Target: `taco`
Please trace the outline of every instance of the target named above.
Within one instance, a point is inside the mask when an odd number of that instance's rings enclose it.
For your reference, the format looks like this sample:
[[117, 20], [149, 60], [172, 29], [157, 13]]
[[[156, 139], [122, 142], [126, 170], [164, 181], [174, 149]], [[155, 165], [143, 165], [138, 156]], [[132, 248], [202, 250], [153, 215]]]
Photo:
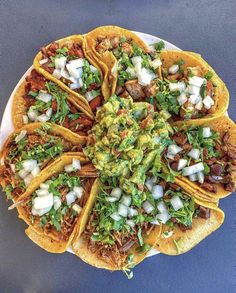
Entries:
[[97, 185], [90, 197], [90, 212], [88, 215], [88, 221], [82, 234], [76, 235], [72, 244], [72, 248], [76, 254], [84, 261], [93, 266], [110, 270], [122, 270], [127, 273], [138, 263], [144, 259], [148, 252], [155, 244], [161, 232], [161, 226], [152, 225], [151, 222], [154, 218], [140, 206], [138, 208], [131, 195], [126, 193], [118, 187], [116, 178], [104, 179], [97, 181]]
[[227, 117], [223, 116], [208, 121], [200, 120], [194, 122], [190, 121], [180, 126], [174, 128], [174, 132], [170, 139], [169, 144], [163, 156], [163, 162], [168, 166], [168, 170], [178, 179], [178, 183], [182, 185], [186, 190], [199, 192], [205, 196], [202, 199], [214, 200], [225, 197], [235, 190], [236, 176], [236, 130], [235, 123]]
[[175, 255], [184, 253], [188, 251], [213, 232], [220, 227], [224, 220], [224, 212], [217, 207], [216, 205], [201, 201], [196, 196], [196, 192], [191, 194], [187, 192], [176, 184], [169, 184], [162, 181], [161, 195], [163, 195], [157, 204], [160, 214], [156, 216], [156, 221], [162, 223], [162, 232], [156, 244], [156, 249], [162, 253], [170, 255]]
[[82, 136], [86, 136], [92, 126], [94, 121], [92, 116], [78, 105], [74, 96], [64, 91], [55, 83], [46, 79], [46, 78], [33, 69], [19, 87], [14, 95], [12, 107], [12, 118], [14, 126], [17, 129], [22, 127], [26, 124], [36, 122], [51, 122], [62, 126]]
[[75, 96], [77, 104], [91, 115], [92, 117], [97, 107], [101, 106], [103, 100], [103, 96], [105, 97], [109, 96], [110, 92], [108, 87], [108, 83], [104, 79], [101, 71], [97, 63], [88, 56], [85, 49], [83, 37], [79, 35], [74, 35], [54, 42], [42, 48], [40, 52], [36, 56], [34, 60], [34, 66], [36, 70], [47, 78], [56, 83], [63, 89], [69, 93]]
[[124, 96], [129, 93], [135, 100], [139, 100], [145, 98], [145, 90], [150, 92], [154, 82], [153, 80], [160, 75], [160, 68], [161, 62], [157, 51], [150, 52], [147, 44], [140, 39], [136, 34], [128, 30], [114, 26], [103, 26], [105, 27], [100, 27], [86, 34], [85, 38], [90, 49], [87, 53], [93, 58], [102, 65], [102, 63], [105, 63], [109, 71], [109, 77], [111, 85], [111, 94], [115, 94]]
[[215, 117], [223, 115], [227, 110], [229, 102], [229, 93], [224, 83], [208, 63], [198, 54], [185, 51], [163, 51], [160, 52], [160, 56], [162, 64], [161, 68], [162, 74], [162, 79], [157, 80], [157, 87], [156, 94], [151, 99], [151, 101], [158, 110], [167, 110], [171, 116], [170, 121], [172, 122], [193, 119], [198, 119]]
[[66, 152], [81, 151], [83, 146], [86, 142], [86, 138], [78, 135], [60, 126], [48, 123], [33, 123], [27, 125], [11, 134], [5, 142], [2, 149], [1, 156], [1, 161], [2, 165], [0, 168], [0, 183], [8, 198], [16, 200], [21, 195], [22, 195], [32, 180], [38, 181], [40, 171], [55, 160], [59, 156]]
[[19, 214], [19, 218], [23, 219], [30, 227], [26, 233], [34, 242], [44, 249], [51, 252], [58, 253], [65, 252], [72, 240], [76, 232], [80, 233], [83, 216], [87, 212], [87, 208], [86, 204], [88, 200], [97, 172], [91, 163], [81, 155], [74, 154], [74, 156], [70, 156], [64, 155], [58, 159], [52, 164], [42, 171], [38, 180], [31, 183], [24, 194], [19, 198], [15, 204]]

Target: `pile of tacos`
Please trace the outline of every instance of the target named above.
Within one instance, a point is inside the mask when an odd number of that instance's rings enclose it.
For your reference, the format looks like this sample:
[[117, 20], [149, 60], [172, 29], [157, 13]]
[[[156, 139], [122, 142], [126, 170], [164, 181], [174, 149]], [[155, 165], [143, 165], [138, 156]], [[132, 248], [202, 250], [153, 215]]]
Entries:
[[225, 115], [229, 102], [229, 94], [225, 85], [214, 70], [199, 54], [185, 51], [167, 51], [163, 41], [149, 46], [133, 32], [116, 26], [99, 27], [84, 35], [75, 35], [61, 39], [43, 47], [34, 59], [33, 68], [16, 90], [12, 101], [12, 120], [15, 129], [4, 143], [1, 151], [0, 184], [11, 204], [9, 209], [17, 209], [19, 216], [28, 226], [25, 232], [30, 239], [43, 249], [53, 253], [64, 253], [70, 246], [75, 254], [90, 265], [110, 270], [123, 270], [129, 278], [133, 275], [131, 269], [145, 258], [152, 248], [164, 254], [177, 255], [188, 251], [222, 225], [225, 213], [219, 208], [219, 200], [234, 192], [236, 181], [236, 127], [234, 122]]

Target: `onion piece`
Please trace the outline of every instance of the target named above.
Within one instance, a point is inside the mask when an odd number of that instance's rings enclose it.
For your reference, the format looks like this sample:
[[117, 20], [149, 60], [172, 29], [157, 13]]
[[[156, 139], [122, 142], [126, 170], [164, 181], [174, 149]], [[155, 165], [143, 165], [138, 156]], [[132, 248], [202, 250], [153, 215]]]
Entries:
[[10, 165], [11, 170], [14, 174], [16, 170], [15, 165], [16, 164], [10, 164]]
[[182, 148], [174, 144], [172, 144], [168, 146], [168, 152], [170, 155], [174, 155], [174, 156], [183, 150]]
[[90, 65], [90, 70], [94, 73], [98, 72], [98, 69], [92, 65]]
[[50, 119], [51, 118], [52, 112], [52, 108], [48, 108], [46, 112], [46, 117], [47, 115]]
[[22, 130], [15, 138], [15, 142], [17, 143], [21, 140], [26, 136], [27, 132], [26, 130]]
[[38, 197], [43, 197], [48, 195], [49, 193], [48, 189], [40, 189], [42, 188], [39, 189], [35, 191]]
[[166, 204], [162, 201], [160, 201], [157, 205], [157, 207], [160, 213], [166, 212], [167, 210]]
[[200, 88], [192, 85], [188, 85], [186, 89], [186, 91], [190, 94], [199, 95], [200, 93]]
[[123, 217], [127, 217], [128, 213], [128, 207], [123, 204], [119, 204], [118, 209], [118, 214]]
[[153, 191], [152, 190], [154, 184], [152, 178], [148, 178], [145, 182], [145, 184], [149, 191]]
[[116, 197], [118, 199], [121, 197], [122, 191], [120, 188], [116, 187], [114, 188], [113, 188], [110, 194], [112, 197]]
[[66, 69], [61, 69], [61, 71], [60, 72], [62, 77], [69, 80], [70, 79], [70, 75], [68, 73]]
[[56, 57], [55, 60], [55, 67], [56, 69], [60, 69], [60, 70], [65, 68], [67, 59], [67, 57], [63, 56], [59, 57]]
[[222, 176], [212, 175], [212, 178], [217, 181], [219, 181], [223, 179], [223, 177]]
[[67, 205], [71, 205], [76, 199], [76, 195], [75, 191], [71, 191], [66, 194], [66, 199]]
[[133, 78], [137, 77], [137, 76], [135, 68], [129, 67], [126, 69], [126, 72], [130, 74], [131, 78]]
[[126, 224], [127, 224], [132, 228], [134, 228], [135, 224], [133, 220], [126, 220]]
[[161, 223], [165, 224], [171, 217], [171, 215], [166, 211], [162, 213], [156, 215], [156, 217], [155, 217], [157, 222], [159, 223], [157, 224]]
[[38, 116], [37, 119], [39, 122], [48, 122], [46, 121], [50, 120], [50, 116], [49, 118], [46, 114], [42, 114]]
[[49, 187], [49, 184], [45, 183], [40, 183], [40, 189], [47, 189], [48, 191]]
[[204, 173], [202, 172], [198, 172], [197, 174], [198, 182], [202, 184], [204, 181]]
[[123, 195], [121, 199], [120, 203], [128, 207], [131, 205], [131, 198], [132, 197]]
[[78, 214], [80, 214], [82, 210], [82, 207], [77, 204], [74, 204], [72, 207], [73, 210]]
[[190, 181], [193, 182], [197, 181], [198, 180], [197, 175], [197, 173], [195, 173], [193, 174], [188, 176]]
[[92, 101], [96, 96], [97, 98], [97, 92], [93, 90], [92, 91], [86, 92], [85, 96], [88, 102]]
[[39, 62], [40, 65], [42, 65], [48, 62], [49, 59], [47, 58], [43, 58], [45, 59], [41, 59]]
[[177, 102], [178, 100], [179, 105], [182, 105], [186, 103], [188, 99], [187, 98], [186, 94], [183, 92], [180, 94], [181, 95], [177, 97]]
[[32, 215], [37, 216], [41, 216], [47, 213], [51, 210], [51, 207], [40, 209], [35, 209], [33, 206], [31, 211]]
[[80, 88], [79, 83], [77, 82], [73, 83], [72, 82], [69, 86], [71, 90], [72, 88], [72, 90]]
[[201, 97], [198, 95], [192, 94], [191, 96], [190, 94], [189, 101], [190, 103], [194, 105], [198, 104], [201, 100]]
[[197, 110], [201, 110], [203, 108], [203, 104], [201, 99], [195, 106], [195, 107]]
[[53, 195], [51, 192], [50, 194], [46, 195], [48, 196], [36, 197], [34, 200], [33, 206], [36, 210], [48, 208], [53, 206]]
[[35, 177], [40, 173], [40, 167], [37, 165], [31, 172], [32, 176]]
[[187, 167], [188, 161], [189, 160], [184, 159], [181, 158], [180, 160], [179, 158], [177, 170], [179, 171], [182, 170], [186, 165]]
[[70, 66], [74, 67], [75, 68], [79, 68], [84, 66], [84, 59], [83, 58], [80, 58], [76, 59], [69, 61]]
[[114, 202], [118, 201], [118, 199], [114, 197], [108, 197], [105, 199], [109, 202]]
[[116, 212], [115, 212], [109, 216], [115, 221], [117, 221], [121, 220], [121, 216]]
[[22, 118], [24, 124], [28, 124], [29, 120], [28, 116], [27, 115], [23, 115]]
[[210, 127], [203, 127], [202, 132], [202, 134], [204, 138], [208, 138], [212, 136], [212, 133]]
[[159, 185], [154, 185], [151, 192], [154, 199], [158, 199], [162, 197], [163, 197], [164, 193], [163, 186]]
[[187, 155], [195, 160], [198, 160], [200, 156], [200, 150], [195, 148], [192, 148]]
[[61, 206], [62, 202], [61, 204], [61, 199], [57, 196], [53, 196], [53, 206], [55, 210], [58, 210]]
[[203, 102], [205, 109], [209, 109], [214, 105], [214, 101], [209, 95], [205, 97], [202, 102]]
[[136, 57], [132, 57], [131, 60], [133, 64], [136, 69], [136, 70], [140, 70], [142, 66], [142, 60], [141, 56], [134, 56]]
[[81, 165], [80, 160], [73, 158], [72, 163], [72, 167], [73, 165], [74, 170], [80, 170], [81, 169]]
[[182, 201], [179, 196], [176, 195], [174, 196], [170, 199], [170, 202], [175, 211], [179, 210], [179, 209], [183, 208], [183, 204]]
[[65, 172], [69, 173], [74, 171], [74, 166], [73, 168], [72, 164], [68, 164], [70, 165], [66, 165], [64, 168]]
[[131, 218], [138, 215], [138, 211], [136, 209], [132, 208], [128, 208], [128, 217]]
[[154, 209], [154, 207], [150, 202], [146, 200], [146, 201], [143, 202], [142, 206], [145, 211], [147, 214], [151, 213]]
[[55, 69], [52, 74], [56, 79], [60, 79], [62, 75], [61, 74], [60, 70], [59, 69]]
[[188, 176], [193, 174], [196, 173], [200, 172], [204, 170], [204, 166], [202, 162], [198, 163], [188, 167], [185, 167], [182, 171], [182, 175], [184, 176]]
[[73, 187], [73, 191], [74, 191], [77, 198], [80, 199], [81, 199], [82, 196], [84, 191], [82, 187], [80, 186], [75, 186]]
[[156, 69], [162, 65], [162, 63], [160, 59], [161, 58], [158, 58], [151, 61], [151, 66], [155, 69]]
[[22, 166], [25, 171], [30, 172], [37, 166], [37, 160], [31, 159], [27, 160], [22, 161]]
[[178, 83], [174, 82], [170, 82], [169, 84], [169, 88], [171, 92], [177, 91], [184, 92], [186, 88], [186, 84], [183, 82], [176, 82]]
[[200, 88], [205, 81], [206, 83], [206, 80], [207, 79], [196, 76], [191, 76], [193, 77], [189, 77], [188, 82], [189, 84]]
[[29, 172], [23, 169], [19, 171], [18, 174], [20, 178], [24, 179], [29, 173]]
[[38, 117], [38, 111], [34, 110], [30, 108], [28, 112], [27, 113], [28, 118], [32, 121], [36, 121]]
[[178, 64], [174, 64], [170, 67], [169, 67], [168, 71], [170, 74], [174, 74], [178, 72], [179, 68], [179, 65]]
[[47, 102], [51, 101], [52, 97], [53, 96], [48, 93], [45, 93], [41, 91], [40, 91], [37, 97], [37, 99], [43, 101], [45, 103], [49, 103]]
[[138, 83], [143, 86], [149, 85], [154, 78], [156, 78], [156, 76], [152, 71], [145, 68], [141, 68], [141, 70], [139, 70], [137, 74], [138, 78]]

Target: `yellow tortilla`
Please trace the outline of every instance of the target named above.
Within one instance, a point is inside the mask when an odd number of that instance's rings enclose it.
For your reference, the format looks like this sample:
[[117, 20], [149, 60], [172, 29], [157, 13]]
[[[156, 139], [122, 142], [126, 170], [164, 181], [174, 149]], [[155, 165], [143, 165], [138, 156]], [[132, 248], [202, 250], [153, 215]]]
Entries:
[[[225, 132], [229, 132], [230, 136], [228, 142], [235, 146], [236, 142], [236, 125], [232, 120], [224, 116], [208, 120], [206, 119], [201, 119], [192, 121], [192, 120], [186, 122], [178, 125], [179, 126], [184, 129], [192, 125], [193, 126], [203, 125], [208, 126], [215, 131], [220, 133], [221, 139]], [[186, 178], [187, 177], [179, 176], [177, 180], [179, 185], [183, 187], [188, 191], [191, 192], [195, 190], [198, 193], [200, 193], [199, 198], [206, 201], [216, 201], [221, 198], [228, 196], [231, 192], [224, 189], [221, 183], [217, 184], [217, 193], [210, 192], [205, 190], [195, 183]], [[232, 174], [233, 180], [236, 184], [236, 170]]]
[[149, 50], [148, 45], [140, 38], [134, 33], [126, 29], [116, 26], [102, 26], [93, 30], [86, 34], [85, 39], [87, 43], [87, 47], [91, 49], [88, 53], [95, 61], [99, 63], [104, 73], [108, 70], [108, 78], [111, 90], [111, 95], [115, 93], [117, 81], [117, 74], [115, 69], [117, 61], [115, 57], [112, 52], [108, 51], [99, 54], [96, 50], [96, 39], [100, 36], [115, 37], [113, 36], [125, 37], [132, 40], [132, 41], [146, 52], [150, 51]]
[[[51, 74], [42, 67], [39, 62], [42, 58], [42, 54], [40, 51], [36, 56], [34, 60], [33, 64], [36, 70], [48, 79], [58, 84], [59, 86], [70, 94], [74, 96], [79, 107], [88, 113], [89, 113], [90, 117], [94, 117], [94, 115], [90, 107], [88, 102], [84, 96], [72, 90], [65, 84], [61, 81], [57, 79]], [[86, 45], [85, 45], [83, 36], [79, 35], [73, 35], [56, 41], [60, 46], [67, 45], [71, 45], [74, 43], [78, 43], [82, 46], [85, 57], [89, 62], [91, 64], [97, 68], [101, 74], [102, 82], [101, 90], [104, 97], [105, 98], [107, 98], [110, 94], [107, 82], [104, 80], [103, 75], [99, 66], [97, 62], [90, 58], [86, 51]]]
[[[13, 98], [11, 114], [12, 119], [15, 130], [16, 129], [23, 127], [25, 125], [23, 121], [23, 115], [26, 115], [26, 113], [28, 109], [25, 105], [25, 102], [23, 97], [25, 94], [25, 86], [27, 83], [25, 79], [19, 86], [16, 91]], [[82, 112], [88, 116], [89, 118], [94, 119], [94, 116], [89, 112], [82, 108], [74, 96], [70, 93], [68, 93], [67, 98], [70, 103], [80, 112]]]
[[[208, 114], [202, 118], [200, 118], [201, 120], [204, 119], [218, 117], [224, 114], [227, 110], [229, 103], [229, 93], [224, 83], [216, 73], [212, 67], [198, 54], [193, 52], [184, 51], [168, 50], [170, 51], [163, 50], [160, 54], [161, 59], [163, 68], [168, 68], [175, 63], [181, 59], [186, 62], [182, 65], [183, 70], [189, 67], [195, 67], [197, 66], [201, 68], [204, 74], [209, 71], [213, 71], [213, 76], [211, 79], [212, 83], [217, 86], [214, 89], [214, 96], [213, 98], [215, 102], [214, 106], [212, 108], [212, 113]], [[192, 121], [197, 121], [198, 119], [192, 119]], [[182, 123], [178, 122], [174, 124]]]
[[[98, 179], [93, 186], [87, 207], [87, 216], [83, 218], [83, 224], [80, 229], [78, 234], [76, 234], [74, 239], [72, 243], [72, 248], [76, 255], [80, 257], [83, 261], [89, 264], [98, 268], [101, 268], [113, 271], [118, 270], [124, 270], [126, 267], [115, 266], [104, 261], [94, 253], [89, 250], [87, 246], [87, 240], [84, 238], [82, 233], [84, 230], [90, 214], [96, 200], [96, 197], [99, 191], [100, 187], [100, 183]], [[161, 232], [161, 226], [155, 226], [149, 234], [144, 240], [144, 241], [152, 247], [155, 245]], [[136, 246], [130, 249], [126, 254], [134, 253], [134, 261], [135, 265], [141, 262], [145, 257], [148, 253], [140, 253], [136, 251]]]
[[[164, 238], [163, 233], [162, 233], [157, 242], [155, 248], [162, 253], [169, 255], [176, 255], [184, 253], [188, 251], [198, 244], [201, 241], [213, 232], [220, 227], [224, 220], [224, 212], [212, 204], [200, 201], [195, 198], [195, 202], [200, 205], [211, 209], [211, 215], [209, 219], [197, 218], [193, 218], [192, 229], [190, 230], [182, 231], [177, 225], [173, 229], [173, 234], [168, 238]], [[164, 233], [172, 230], [166, 225], [162, 225], [162, 230]]]
[[23, 207], [31, 198], [32, 193], [39, 188], [40, 184], [46, 181], [53, 176], [59, 174], [64, 171], [65, 166], [72, 163], [73, 158], [80, 160], [82, 166], [80, 172], [82, 177], [96, 177], [97, 175], [96, 170], [87, 172], [87, 170], [83, 168], [83, 165], [89, 162], [83, 155], [79, 153], [75, 153], [74, 156], [70, 156], [64, 155], [59, 158], [53, 163], [41, 171], [40, 176], [37, 181], [35, 180], [31, 182], [26, 191], [17, 201], [18, 205], [17, 206], [19, 217], [29, 225], [29, 229], [25, 230], [28, 237], [41, 247], [46, 250], [50, 252], [56, 253], [60, 253], [65, 252], [74, 237], [75, 233], [79, 234], [81, 229], [80, 227], [83, 222], [83, 218], [87, 213], [87, 205], [89, 202], [88, 200], [84, 207], [82, 211], [79, 215], [76, 223], [72, 233], [67, 241], [58, 239], [56, 236], [51, 233], [48, 233], [36, 223], [32, 223], [30, 217], [26, 211]]

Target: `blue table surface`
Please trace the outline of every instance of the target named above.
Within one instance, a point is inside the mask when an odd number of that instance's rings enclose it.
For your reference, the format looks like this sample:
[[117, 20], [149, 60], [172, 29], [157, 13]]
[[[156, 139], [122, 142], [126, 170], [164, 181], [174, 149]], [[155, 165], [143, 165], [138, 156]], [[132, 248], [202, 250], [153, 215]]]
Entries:
[[[236, 92], [236, 72], [235, 68], [236, 46], [236, 4], [235, 0], [217, 1], [209, 0], [187, 1], [172, 1], [168, 0], [158, 1], [117, 1], [113, 0], [103, 1], [69, 1], [34, 1], [26, 0], [22, 1], [0, 0], [0, 95], [1, 99], [0, 108], [0, 114], [2, 115], [8, 98], [17, 82], [26, 70], [30, 66], [35, 55], [41, 46], [64, 36], [86, 32], [97, 26], [108, 24], [116, 24], [130, 29], [155, 35], [173, 43], [182, 49], [195, 51], [202, 54], [205, 59], [213, 66], [228, 86], [231, 96], [229, 115], [236, 120], [236, 103], [234, 99]], [[60, 255], [49, 254], [32, 243], [24, 234], [25, 223], [17, 219], [16, 211], [7, 211], [8, 204], [2, 199], [0, 203], [0, 292], [7, 292], [106, 292], [110, 290], [114, 292], [181, 292], [235, 292], [236, 273], [235, 234], [236, 230], [235, 221], [235, 193], [221, 201], [220, 206], [225, 212], [226, 216], [223, 226], [188, 253], [174, 257], [159, 255], [147, 259], [134, 269], [134, 278], [129, 280], [120, 272], [112, 273], [94, 268], [84, 263], [78, 258], [68, 253]]]

